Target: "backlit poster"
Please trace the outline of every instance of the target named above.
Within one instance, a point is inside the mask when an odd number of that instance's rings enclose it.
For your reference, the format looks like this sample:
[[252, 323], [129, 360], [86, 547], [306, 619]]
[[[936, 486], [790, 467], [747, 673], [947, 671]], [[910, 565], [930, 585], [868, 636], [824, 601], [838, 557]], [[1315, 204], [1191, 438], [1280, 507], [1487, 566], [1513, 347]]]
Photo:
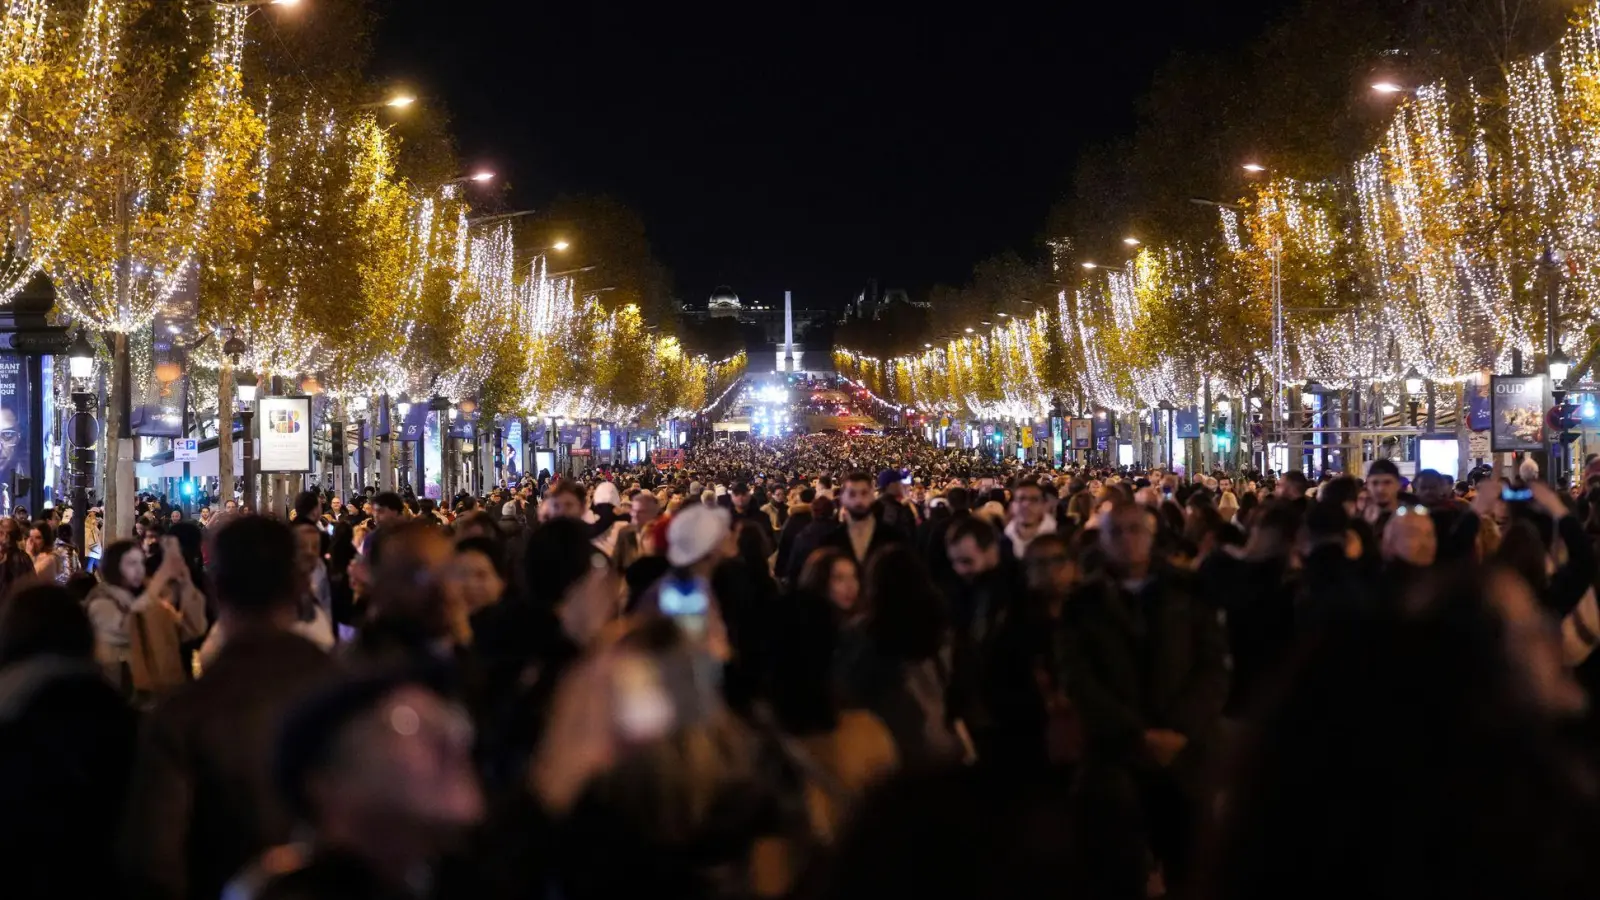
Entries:
[[1492, 415], [1491, 442], [1493, 452], [1511, 452], [1543, 449], [1543, 430], [1544, 404], [1542, 375], [1520, 376], [1494, 375], [1491, 380], [1491, 411]]
[[7, 511], [25, 499], [12, 496], [14, 476], [28, 473], [29, 398], [27, 376], [22, 355], [3, 351], [0, 355], [0, 487]]
[[311, 396], [291, 396], [287, 397], [264, 397], [257, 400], [257, 421], [260, 427], [259, 470], [264, 473], [288, 474], [311, 472], [312, 466]]
[[505, 430], [505, 444], [504, 461], [507, 483], [515, 485], [520, 479], [522, 474], [523, 456], [523, 422], [519, 419], [513, 419], [508, 424]]
[[424, 430], [425, 461], [424, 496], [437, 500], [442, 496], [442, 450], [440, 442], [439, 412], [429, 410], [426, 415]]

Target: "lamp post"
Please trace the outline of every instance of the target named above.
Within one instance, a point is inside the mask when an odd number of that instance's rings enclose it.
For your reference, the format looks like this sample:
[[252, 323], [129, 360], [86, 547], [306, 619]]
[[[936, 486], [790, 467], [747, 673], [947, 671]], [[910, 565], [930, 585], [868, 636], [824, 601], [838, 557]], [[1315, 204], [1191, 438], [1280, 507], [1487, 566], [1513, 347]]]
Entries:
[[410, 447], [404, 438], [409, 414], [412, 405], [408, 393], [402, 392], [396, 403], [396, 408], [401, 420], [400, 429], [400, 468], [397, 489], [403, 489], [411, 484], [411, 466]]
[[[1571, 359], [1553, 342], [1547, 361], [1547, 371], [1549, 378], [1552, 400], [1556, 406], [1560, 406], [1566, 398], [1565, 383], [1571, 371]], [[1549, 450], [1546, 480], [1553, 487], [1559, 487], [1563, 482], [1562, 474], [1571, 468], [1567, 458], [1566, 445], [1559, 430], [1549, 428], [1548, 441]]]
[[243, 507], [252, 512], [256, 512], [256, 489], [255, 454], [253, 424], [258, 382], [257, 376], [251, 372], [241, 372], [235, 378], [237, 398], [241, 408], [240, 412], [243, 440], [241, 460], [244, 477]]
[[93, 370], [94, 352], [84, 331], [80, 329], [68, 352], [72, 392], [73, 417], [67, 433], [71, 444], [72, 482], [72, 504], [75, 542], [80, 554], [86, 558], [90, 549], [85, 543], [88, 506], [88, 493], [94, 465], [94, 447], [98, 437], [98, 429], [94, 414], [95, 395], [87, 389]]

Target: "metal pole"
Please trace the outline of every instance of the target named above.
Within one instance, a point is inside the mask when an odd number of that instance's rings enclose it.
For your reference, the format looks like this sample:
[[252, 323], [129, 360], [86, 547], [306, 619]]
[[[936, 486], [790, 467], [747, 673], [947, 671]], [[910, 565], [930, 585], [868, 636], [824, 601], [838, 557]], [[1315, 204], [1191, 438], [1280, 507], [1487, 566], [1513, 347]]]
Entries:
[[244, 478], [243, 499], [243, 507], [252, 512], [256, 511], [257, 475], [255, 468], [255, 440], [253, 428], [254, 413], [254, 403], [246, 404], [240, 412], [242, 431], [241, 466]]
[[73, 522], [75, 542], [80, 553], [86, 558], [89, 548], [86, 544], [86, 525], [89, 485], [93, 476], [97, 424], [94, 417], [95, 395], [86, 391], [75, 391], [71, 396], [74, 412], [69, 433], [71, 445]]

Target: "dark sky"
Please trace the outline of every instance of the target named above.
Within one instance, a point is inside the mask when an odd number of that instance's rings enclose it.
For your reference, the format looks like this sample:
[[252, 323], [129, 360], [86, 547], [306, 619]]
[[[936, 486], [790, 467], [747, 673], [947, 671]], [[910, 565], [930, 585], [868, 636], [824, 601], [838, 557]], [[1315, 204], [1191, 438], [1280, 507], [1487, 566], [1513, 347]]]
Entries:
[[384, 0], [377, 69], [447, 103], [464, 160], [490, 165], [510, 181], [514, 208], [538, 206], [559, 191], [610, 192], [642, 214], [658, 257], [672, 270], [680, 297], [701, 301], [717, 284], [731, 284], [747, 302], [781, 302], [782, 289], [795, 290], [797, 304], [836, 307], [871, 278], [920, 293], [935, 283], [961, 283], [979, 259], [1007, 248], [1027, 249], [1041, 230], [1051, 200], [1067, 189], [1077, 149], [1132, 128], [1135, 102], [1155, 70], [1175, 49], [1235, 48], [1262, 30], [1287, 0], [1084, 2], [925, 4], [903, 12], [813, 11], [815, 5], [751, 3], [715, 12], [703, 4], [506, 0]]

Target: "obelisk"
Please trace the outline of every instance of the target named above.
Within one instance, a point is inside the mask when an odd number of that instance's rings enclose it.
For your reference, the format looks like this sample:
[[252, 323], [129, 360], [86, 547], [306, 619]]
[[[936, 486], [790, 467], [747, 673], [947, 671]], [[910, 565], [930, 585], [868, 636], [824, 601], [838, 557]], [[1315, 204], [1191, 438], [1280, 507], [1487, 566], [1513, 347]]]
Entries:
[[792, 304], [792, 292], [785, 290], [785, 316], [784, 371], [793, 371], [793, 327]]

